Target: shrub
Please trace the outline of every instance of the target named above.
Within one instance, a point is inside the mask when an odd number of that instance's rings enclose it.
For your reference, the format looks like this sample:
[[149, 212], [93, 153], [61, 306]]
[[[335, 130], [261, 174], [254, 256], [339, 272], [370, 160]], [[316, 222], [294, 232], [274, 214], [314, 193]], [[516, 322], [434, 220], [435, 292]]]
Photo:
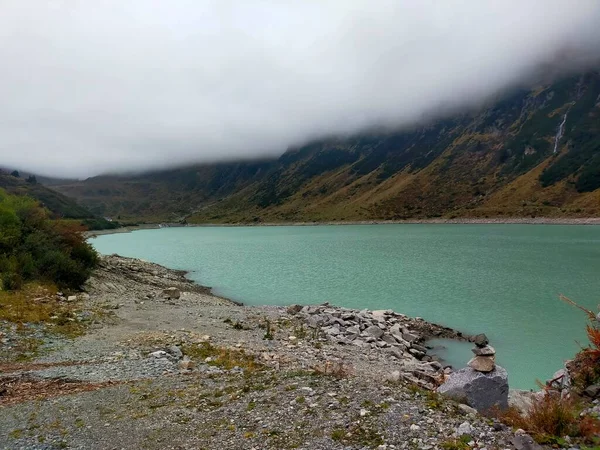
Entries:
[[2, 290], [16, 290], [21, 288], [23, 283], [22, 277], [18, 273], [9, 272], [2, 274]]
[[555, 436], [561, 437], [567, 435], [578, 436], [577, 428], [578, 410], [572, 400], [560, 398], [560, 395], [552, 395], [548, 392], [540, 401], [533, 402], [525, 424], [532, 432], [538, 436], [546, 436], [550, 437]]
[[3, 290], [19, 290], [25, 282], [34, 280], [54, 282], [61, 288], [79, 289], [86, 280], [97, 263], [98, 257], [95, 251], [85, 240], [81, 232], [86, 229], [80, 224], [50, 220], [48, 212], [35, 201], [26, 197], [10, 196], [0, 189], [0, 274]]
[[561, 300], [576, 307], [584, 312], [588, 318], [590, 322], [586, 327], [587, 334], [590, 344], [579, 352], [574, 359], [569, 365], [569, 371], [575, 387], [581, 390], [592, 384], [600, 383], [600, 330], [595, 323], [597, 323], [597, 318], [593, 311], [588, 310], [565, 296], [560, 296]]
[[600, 383], [600, 330], [587, 325], [587, 333], [592, 345], [580, 351], [569, 365], [569, 369], [574, 385], [581, 390], [585, 389], [588, 386], [595, 384]]
[[583, 408], [573, 397], [563, 397], [558, 393], [547, 391], [544, 396], [533, 401], [528, 414], [522, 414], [517, 410], [513, 408], [499, 414], [503, 422], [516, 428], [521, 428], [531, 435], [538, 443], [555, 444], [560, 442], [564, 436], [579, 438], [585, 442], [595, 444], [600, 428], [600, 421], [596, 418], [588, 416], [581, 418], [580, 413]]

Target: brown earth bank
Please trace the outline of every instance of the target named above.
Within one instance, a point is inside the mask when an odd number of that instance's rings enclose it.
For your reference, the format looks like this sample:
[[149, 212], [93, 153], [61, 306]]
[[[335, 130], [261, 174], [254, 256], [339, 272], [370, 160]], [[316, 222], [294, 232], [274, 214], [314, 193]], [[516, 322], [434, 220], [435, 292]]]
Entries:
[[[113, 255], [104, 257], [83, 292], [73, 296], [59, 295], [58, 301], [71, 303], [73, 313], [68, 320], [83, 322], [88, 332], [76, 338], [58, 337], [42, 328], [0, 323], [0, 449], [123, 449], [128, 448], [173, 449], [366, 449], [508, 449], [529, 448], [507, 426], [476, 414], [473, 409], [442, 398], [432, 391], [450, 371], [427, 347], [429, 337], [471, 339], [457, 331], [392, 311], [351, 310], [327, 304], [289, 307], [245, 306], [212, 295], [209, 288], [198, 286], [185, 278], [185, 273], [143, 261]], [[20, 341], [24, 336], [41, 344], [35, 351], [24, 351]]]

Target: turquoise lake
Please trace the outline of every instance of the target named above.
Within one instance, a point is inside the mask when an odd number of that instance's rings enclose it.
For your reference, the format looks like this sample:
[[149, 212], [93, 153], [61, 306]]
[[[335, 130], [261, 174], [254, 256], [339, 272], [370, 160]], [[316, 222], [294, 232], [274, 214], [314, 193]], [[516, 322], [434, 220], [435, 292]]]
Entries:
[[[467, 333], [485, 332], [496, 349], [498, 362], [508, 370], [511, 388], [535, 388], [535, 379], [546, 380], [583, 345], [587, 345], [584, 313], [558, 300], [561, 293], [594, 310], [600, 302], [600, 226], [521, 225], [469, 225], [399, 224], [393, 225], [289, 226], [271, 227], [202, 227], [168, 228], [100, 236], [90, 241], [99, 252], [140, 258], [173, 268], [187, 270], [190, 278], [201, 284], [213, 287], [214, 293], [252, 305], [329, 303], [353, 308], [390, 309], [455, 328]], [[445, 355], [451, 363], [463, 366], [471, 356], [467, 346], [451, 346]]]

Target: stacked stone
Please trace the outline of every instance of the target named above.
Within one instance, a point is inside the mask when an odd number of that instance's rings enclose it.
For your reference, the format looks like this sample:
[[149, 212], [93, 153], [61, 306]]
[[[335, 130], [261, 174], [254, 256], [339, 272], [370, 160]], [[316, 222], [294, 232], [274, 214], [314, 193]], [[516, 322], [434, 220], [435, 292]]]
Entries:
[[449, 375], [448, 379], [438, 389], [439, 393], [471, 406], [480, 412], [486, 414], [495, 408], [506, 409], [508, 405], [508, 396], [509, 388], [507, 371], [500, 366], [495, 364], [495, 349], [491, 347], [485, 334], [480, 334], [470, 339], [476, 345], [472, 350], [475, 355], [468, 363], [468, 367], [462, 369]]
[[489, 345], [489, 341], [485, 334], [481, 334], [474, 337], [473, 340], [476, 346], [471, 350], [475, 355], [468, 363], [469, 367], [476, 371], [484, 373], [492, 372], [496, 368], [495, 359], [495, 349]]

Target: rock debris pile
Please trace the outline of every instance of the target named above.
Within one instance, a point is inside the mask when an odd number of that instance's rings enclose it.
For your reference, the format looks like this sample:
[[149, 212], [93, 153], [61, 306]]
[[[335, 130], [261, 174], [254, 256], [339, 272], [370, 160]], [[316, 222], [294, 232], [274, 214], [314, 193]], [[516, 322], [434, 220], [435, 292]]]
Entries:
[[403, 378], [431, 390], [437, 386], [446, 374], [451, 373], [451, 368], [443, 366], [435, 357], [427, 354], [426, 340], [436, 337], [466, 339], [463, 335], [451, 329], [430, 323], [418, 318], [411, 318], [390, 310], [356, 310], [323, 304], [316, 306], [308, 306], [292, 305], [287, 312], [303, 319], [309, 328], [322, 333], [328, 340], [341, 345], [354, 346], [371, 351], [379, 351], [387, 353], [397, 366], [398, 370], [393, 371], [391, 376], [396, 379]]

